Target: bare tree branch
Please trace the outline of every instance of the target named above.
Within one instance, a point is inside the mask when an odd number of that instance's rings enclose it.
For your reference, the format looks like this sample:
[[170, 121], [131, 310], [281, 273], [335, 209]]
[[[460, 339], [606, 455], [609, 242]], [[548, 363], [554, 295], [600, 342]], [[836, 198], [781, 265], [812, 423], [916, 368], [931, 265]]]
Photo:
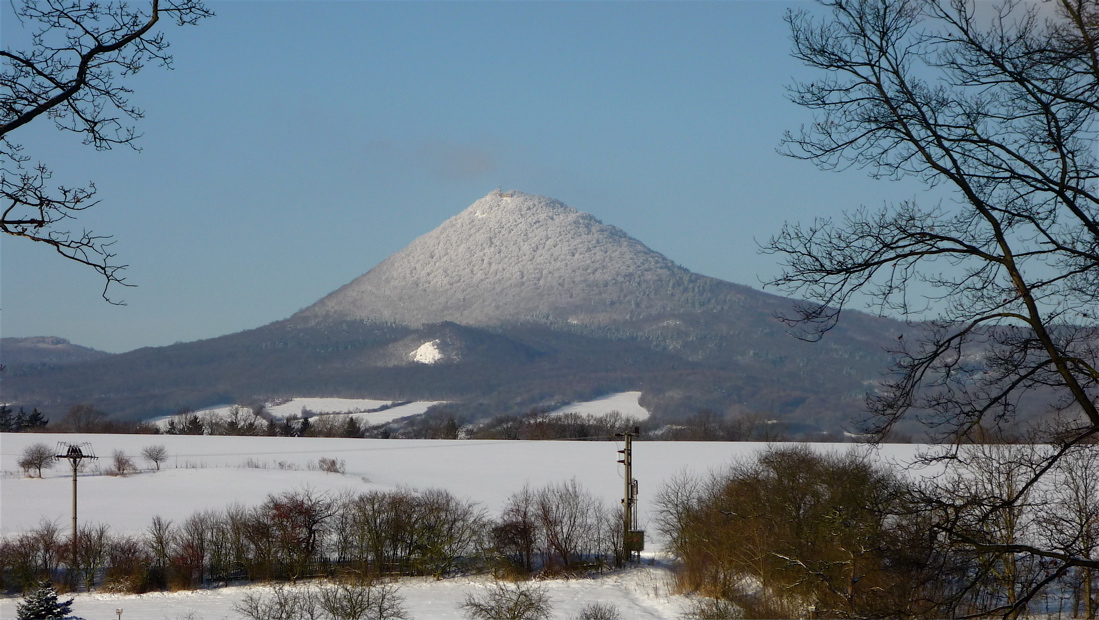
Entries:
[[[1024, 507], [1028, 495], [1043, 489], [1065, 455], [1099, 437], [1099, 176], [1099, 6], [1092, 0], [1056, 0], [1054, 16], [1042, 15], [1035, 4], [1006, 0], [995, 6], [964, 0], [818, 0], [830, 15], [822, 18], [803, 10], [788, 13], [794, 57], [818, 72], [816, 80], [790, 85], [790, 99], [815, 114], [814, 122], [786, 135], [780, 151], [828, 170], [860, 169], [879, 179], [917, 178], [928, 187], [952, 190], [954, 199], [927, 208], [912, 200], [849, 212], [841, 219], [787, 225], [762, 248], [783, 258], [785, 270], [769, 284], [806, 299], [785, 321], [809, 340], [823, 338], [854, 299], [868, 299], [877, 312], [914, 320], [911, 331], [899, 337], [890, 374], [868, 399], [867, 429], [883, 437], [900, 423], [919, 422], [943, 439], [961, 443], [986, 439], [994, 426], [1020, 431], [1018, 415], [1037, 420], [1042, 406], [1062, 422], [1027, 437], [1053, 450], [1021, 464], [1028, 472], [1015, 491], [986, 506], [969, 496], [927, 495], [941, 513], [937, 526], [947, 538], [981, 556], [1056, 562], [1055, 575], [1080, 567], [1096, 568], [1095, 557], [1039, 537], [1029, 542], [985, 540], [968, 526]], [[990, 605], [979, 613], [1016, 614], [1059, 577], [1029, 580], [1002, 605]], [[994, 573], [973, 573], [978, 582]]]
[[121, 273], [127, 266], [115, 263], [111, 237], [84, 230], [78, 233], [65, 229], [65, 221], [98, 204], [94, 183], [83, 187], [51, 186], [51, 168], [34, 160], [10, 134], [39, 118], [49, 118], [59, 130], [82, 134], [84, 143], [104, 151], [121, 144], [137, 149], [138, 132], [128, 122], [142, 119], [143, 111], [129, 101], [130, 92], [121, 79], [138, 72], [150, 61], [170, 69], [172, 60], [164, 34], [155, 29], [162, 16], [180, 25], [191, 25], [213, 14], [198, 0], [151, 0], [147, 5], [118, 2], [99, 3], [82, 0], [25, 0], [14, 9], [17, 20], [31, 33], [29, 49], [0, 49], [0, 184], [0, 232], [50, 246], [65, 258], [93, 268], [105, 279], [103, 296], [107, 301], [110, 284], [127, 286]]

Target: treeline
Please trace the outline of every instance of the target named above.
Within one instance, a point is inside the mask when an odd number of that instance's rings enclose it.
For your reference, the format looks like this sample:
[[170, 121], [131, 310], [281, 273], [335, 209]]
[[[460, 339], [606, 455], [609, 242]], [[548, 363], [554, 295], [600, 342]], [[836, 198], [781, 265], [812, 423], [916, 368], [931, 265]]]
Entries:
[[36, 407], [29, 414], [21, 406], [17, 414], [9, 406], [0, 404], [0, 432], [41, 432], [48, 424], [48, 419]]
[[[638, 427], [641, 439], [665, 441], [845, 442], [853, 439], [841, 433], [794, 429], [787, 424], [758, 413], [721, 414], [707, 408], [682, 418], [652, 417], [643, 420], [614, 411], [601, 415], [572, 412], [550, 414], [550, 409], [537, 407], [521, 415], [501, 415], [482, 420], [471, 420], [443, 406], [418, 416], [374, 425], [362, 423], [350, 413], [315, 413], [307, 411], [281, 419], [271, 415], [263, 405], [237, 405], [218, 413], [182, 410], [161, 426], [143, 422], [113, 420], [104, 412], [89, 405], [75, 405], [54, 425], [40, 412], [12, 414], [9, 407], [0, 407], [0, 432], [48, 432], [197, 435], [427, 439], [576, 440], [611, 440], [615, 435]], [[890, 439], [896, 442], [912, 442], [911, 436], [895, 436]]]
[[0, 432], [71, 432], [94, 433], [358, 438], [391, 439], [605, 440], [613, 439], [615, 434], [638, 428], [642, 439], [665, 441], [741, 441], [774, 442], [786, 441], [843, 442], [852, 439], [838, 432], [793, 432], [788, 425], [759, 414], [721, 415], [707, 408], [683, 419], [650, 418], [643, 420], [614, 411], [601, 415], [571, 412], [552, 414], [546, 408], [534, 408], [522, 415], [499, 415], [484, 421], [469, 421], [445, 407], [411, 418], [374, 425], [362, 424], [351, 414], [306, 412], [283, 419], [275, 419], [261, 406], [235, 406], [220, 414], [180, 411], [161, 427], [148, 423], [111, 420], [107, 414], [87, 405], [73, 406], [58, 423], [51, 425], [37, 409], [32, 423], [13, 424], [10, 428], [0, 426]]
[[51, 424], [51, 419], [35, 407], [29, 414], [22, 406], [17, 413], [9, 406], [0, 404], [0, 432], [71, 433], [151, 434], [159, 432], [155, 426], [144, 422], [112, 420], [107, 413], [85, 404], [73, 405], [60, 419]]
[[361, 580], [379, 576], [426, 575], [441, 577], [460, 573], [491, 572], [513, 576], [566, 574], [599, 570], [620, 561], [621, 516], [574, 480], [516, 492], [507, 500], [500, 516], [492, 519], [483, 507], [443, 490], [402, 490], [330, 495], [302, 489], [269, 496], [262, 505], [197, 512], [177, 524], [157, 516], [142, 535], [113, 533], [105, 523], [79, 528], [74, 562], [69, 532], [51, 522], [0, 541], [0, 585], [7, 593], [33, 589], [44, 579], [86, 589], [133, 593], [157, 590], [178, 590], [249, 581], [296, 581], [307, 578], [353, 576]]
[[1030, 446], [971, 446], [957, 456], [963, 468], [950, 476], [916, 482], [894, 469], [874, 463], [854, 452], [820, 454], [804, 446], [771, 448], [710, 477], [681, 475], [667, 483], [658, 494], [658, 527], [681, 562], [677, 576], [681, 589], [710, 597], [702, 617], [799, 618], [948, 618], [990, 615], [1069, 614], [1094, 619], [1099, 608], [1099, 570], [1026, 554], [1030, 544], [1095, 558], [1099, 549], [1099, 450], [1088, 445], [1058, 462], [1050, 488], [1026, 490], [1018, 501], [1007, 501], [1025, 478], [1018, 452], [1042, 448]]
[[[815, 442], [843, 442], [854, 440], [840, 432], [794, 431], [786, 424], [761, 414], [750, 413], [723, 415], [706, 408], [684, 418], [669, 418], [658, 416], [641, 419], [614, 411], [601, 415], [572, 412], [552, 413], [546, 408], [533, 408], [523, 415], [499, 415], [484, 421], [467, 421], [444, 407], [409, 420], [400, 420], [374, 426], [363, 427], [360, 436], [371, 438], [432, 439], [543, 440], [612, 440], [616, 434], [639, 429], [639, 439], [662, 441], [740, 441], [763, 442], [798, 441]], [[313, 418], [312, 435], [340, 429], [330, 422], [320, 430], [316, 425], [323, 417]]]

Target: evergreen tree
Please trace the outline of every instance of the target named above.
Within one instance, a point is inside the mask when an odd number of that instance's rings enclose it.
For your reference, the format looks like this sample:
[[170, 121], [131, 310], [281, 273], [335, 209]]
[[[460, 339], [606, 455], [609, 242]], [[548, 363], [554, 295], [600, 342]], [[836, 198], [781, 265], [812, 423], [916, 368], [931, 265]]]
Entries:
[[73, 599], [61, 602], [58, 599], [58, 594], [52, 583], [48, 581], [42, 581], [38, 588], [26, 596], [23, 602], [17, 605], [17, 620], [59, 620], [72, 617], [69, 616]]
[[48, 419], [45, 418], [43, 413], [35, 407], [30, 414], [26, 414], [21, 407], [18, 417], [18, 432], [40, 430], [48, 424]]
[[205, 428], [198, 415], [191, 413], [186, 419], [184, 424], [180, 430], [180, 434], [187, 435], [201, 435], [205, 434]]
[[0, 405], [0, 432], [15, 432], [17, 428], [15, 419], [12, 414], [12, 409], [5, 405]]
[[342, 433], [343, 437], [352, 438], [356, 438], [361, 437], [362, 430], [356, 419], [349, 414], [346, 419]]

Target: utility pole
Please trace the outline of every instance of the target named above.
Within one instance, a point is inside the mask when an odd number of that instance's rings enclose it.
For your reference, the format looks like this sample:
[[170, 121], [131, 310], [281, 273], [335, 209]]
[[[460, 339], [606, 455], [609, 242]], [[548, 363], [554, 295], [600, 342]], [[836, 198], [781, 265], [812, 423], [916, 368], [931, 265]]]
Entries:
[[639, 561], [640, 553], [644, 548], [644, 532], [637, 528], [637, 518], [636, 509], [638, 490], [638, 484], [632, 473], [632, 438], [640, 434], [639, 427], [634, 427], [632, 432], [628, 431], [614, 436], [624, 438], [624, 449], [617, 452], [623, 456], [617, 462], [624, 465], [624, 497], [622, 501], [623, 507], [623, 555], [626, 562], [633, 561], [635, 552]]
[[[77, 474], [79, 465], [83, 459], [97, 459], [88, 443], [74, 444], [59, 442], [59, 449], [56, 458], [69, 460], [72, 470], [72, 531], [70, 565], [70, 574], [74, 574], [77, 565], [78, 535], [77, 508]], [[86, 453], [82, 448], [86, 448]]]

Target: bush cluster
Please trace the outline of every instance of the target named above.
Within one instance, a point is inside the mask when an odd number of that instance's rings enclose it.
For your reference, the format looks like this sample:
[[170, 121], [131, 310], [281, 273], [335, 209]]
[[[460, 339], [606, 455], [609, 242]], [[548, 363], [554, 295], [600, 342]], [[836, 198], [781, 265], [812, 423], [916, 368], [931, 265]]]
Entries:
[[[1094, 477], [1099, 452], [1089, 447], [1063, 457], [1051, 473], [1057, 484], [1021, 492], [1027, 464], [1040, 461], [1018, 453], [1046, 448], [1031, 446], [974, 446], [957, 452], [953, 459], [962, 469], [940, 479], [914, 481], [853, 451], [818, 454], [806, 446], [774, 447], [707, 478], [678, 475], [657, 493], [658, 525], [680, 562], [677, 579], [681, 589], [705, 596], [692, 611], [692, 617], [726, 617], [730, 610], [750, 618], [805, 617], [810, 607], [817, 618], [933, 618], [966, 617], [991, 609], [1020, 608], [1045, 613], [1061, 610], [1093, 616], [1097, 608], [1096, 571], [1087, 567], [1066, 565], [1024, 553], [1028, 545], [1041, 544], [1094, 557], [1099, 550], [1099, 480]], [[1042, 590], [1042, 599], [1023, 600], [1023, 593]], [[1020, 549], [1018, 553], [995, 550], [1006, 544]]]
[[409, 617], [397, 585], [391, 582], [370, 580], [344, 581], [298, 586], [275, 585], [269, 595], [249, 593], [234, 608], [242, 617], [251, 620], [296, 620], [304, 618], [315, 620], [401, 620]]
[[583, 414], [572, 412], [553, 414], [541, 409], [535, 409], [522, 416], [499, 416], [469, 430], [469, 437], [475, 439], [546, 440], [613, 440], [615, 434], [624, 432], [641, 425], [641, 420], [613, 411], [603, 415]]
[[557, 573], [594, 570], [616, 560], [620, 519], [574, 480], [537, 489], [526, 488], [510, 497], [501, 518], [491, 519], [480, 505], [442, 490], [401, 490], [329, 495], [301, 489], [270, 496], [261, 504], [250, 508], [240, 506], [194, 513], [177, 524], [156, 516], [142, 536], [115, 535], [106, 525], [85, 525], [79, 530], [74, 563], [68, 534], [51, 521], [0, 542], [0, 586], [11, 592], [34, 587], [40, 580], [62, 577], [89, 590], [96, 588], [126, 592], [186, 589], [229, 582], [282, 581], [353, 575], [363, 579], [402, 575], [447, 575], [495, 570], [528, 573], [540, 570]]

